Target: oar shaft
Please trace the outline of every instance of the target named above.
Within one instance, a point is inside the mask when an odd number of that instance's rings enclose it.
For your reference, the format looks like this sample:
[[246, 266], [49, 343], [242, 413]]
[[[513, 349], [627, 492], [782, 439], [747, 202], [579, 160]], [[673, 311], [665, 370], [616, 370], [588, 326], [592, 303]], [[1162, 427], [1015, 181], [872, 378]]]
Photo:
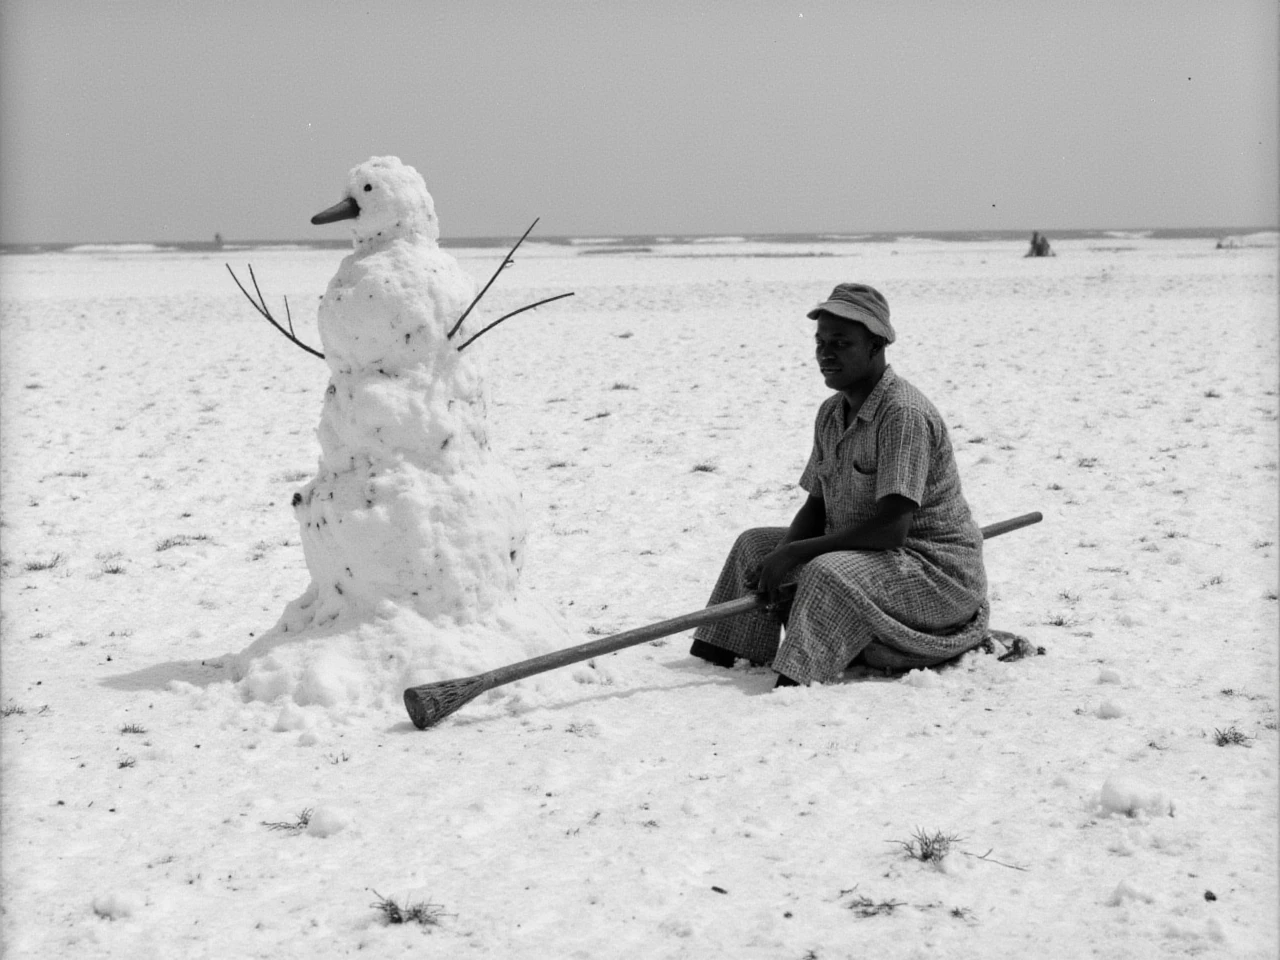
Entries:
[[485, 675], [493, 678], [496, 686], [674, 634], [708, 623], [747, 612], [760, 606], [762, 599], [753, 594], [613, 635], [496, 669]]

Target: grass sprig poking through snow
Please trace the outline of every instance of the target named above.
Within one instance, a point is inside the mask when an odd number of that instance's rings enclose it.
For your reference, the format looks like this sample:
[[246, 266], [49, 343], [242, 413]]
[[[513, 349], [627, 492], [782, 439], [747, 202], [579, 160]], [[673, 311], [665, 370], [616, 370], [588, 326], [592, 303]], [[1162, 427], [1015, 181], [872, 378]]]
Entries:
[[905, 905], [905, 902], [890, 900], [885, 900], [877, 903], [867, 896], [858, 896], [847, 905], [847, 909], [855, 912], [859, 917], [868, 918], [880, 915], [891, 914], [894, 909]]
[[1249, 737], [1234, 726], [1230, 726], [1225, 730], [1215, 729], [1215, 742], [1218, 746], [1241, 745], [1250, 748]]
[[943, 860], [954, 845], [959, 843], [963, 838], [953, 834], [943, 834], [940, 830], [930, 834], [918, 827], [910, 841], [890, 841], [901, 845], [909, 857], [925, 862], [937, 862]]
[[383, 897], [375, 890], [371, 890], [377, 900], [371, 905], [381, 913], [387, 924], [400, 924], [413, 923], [423, 926], [438, 926], [441, 918], [448, 915], [444, 911], [443, 906], [425, 901], [415, 903], [407, 902], [403, 908], [394, 898]]
[[303, 831], [309, 825], [313, 811], [312, 808], [305, 808], [297, 814], [294, 822], [283, 821], [277, 822], [262, 821], [262, 825], [272, 830], [295, 833]]
[[180, 534], [175, 536], [166, 538], [157, 543], [155, 550], [159, 553], [175, 547], [188, 545], [194, 542], [207, 541], [211, 538], [206, 534], [196, 534], [192, 535]]
[[909, 841], [896, 840], [891, 842], [900, 845], [910, 858], [926, 863], [940, 863], [951, 851], [954, 846], [959, 853], [971, 858], [1025, 872], [1026, 867], [997, 860], [991, 857], [992, 849], [980, 855], [958, 849], [958, 845], [964, 838], [955, 834], [947, 834], [937, 831], [931, 834], [918, 828]]
[[61, 553], [55, 553], [52, 558], [45, 560], [37, 560], [29, 561], [24, 564], [24, 570], [31, 572], [35, 572], [55, 569], [65, 561], [65, 556]]

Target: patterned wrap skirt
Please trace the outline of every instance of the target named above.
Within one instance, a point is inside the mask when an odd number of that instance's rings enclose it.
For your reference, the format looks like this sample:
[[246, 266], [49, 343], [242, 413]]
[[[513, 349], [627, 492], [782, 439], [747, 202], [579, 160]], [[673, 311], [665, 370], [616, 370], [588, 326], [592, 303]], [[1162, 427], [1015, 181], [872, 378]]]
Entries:
[[[934, 665], [955, 658], [980, 644], [988, 634], [989, 606], [984, 594], [976, 601], [972, 587], [947, 575], [948, 564], [938, 564], [910, 546], [891, 550], [831, 552], [797, 567], [789, 579], [795, 579], [798, 588], [782, 634], [782, 626], [759, 610], [699, 627], [694, 637], [757, 663], [772, 663], [773, 669], [800, 683], [834, 682], [860, 653], [869, 666], [904, 669]], [[710, 599], [710, 605], [731, 600], [751, 592], [747, 585], [766, 556], [784, 539], [786, 527], [751, 528], [740, 535], [728, 557]]]

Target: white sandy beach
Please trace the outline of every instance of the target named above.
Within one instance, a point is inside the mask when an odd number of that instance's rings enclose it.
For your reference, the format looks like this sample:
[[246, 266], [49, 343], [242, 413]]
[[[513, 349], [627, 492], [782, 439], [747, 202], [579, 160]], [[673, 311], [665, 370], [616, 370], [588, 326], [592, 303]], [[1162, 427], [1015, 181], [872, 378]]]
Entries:
[[[291, 346], [250, 309], [223, 268], [251, 262], [273, 308], [287, 294], [302, 338], [316, 344], [315, 309], [341, 254], [288, 248], [203, 254], [110, 248], [0, 258], [0, 800], [1, 941], [7, 957], [570, 957], [701, 958], [1274, 957], [1280, 944], [1277, 807], [1278, 369], [1276, 234], [1225, 251], [1204, 240], [1054, 240], [1055, 259], [1023, 259], [1025, 242], [666, 243], [636, 254], [529, 241], [478, 309], [488, 317], [572, 289], [575, 297], [511, 319], [478, 342], [490, 378], [492, 442], [521, 483], [530, 527], [523, 583], [586, 640], [700, 608], [739, 529], [790, 521], [823, 387], [804, 313], [840, 280], [871, 282], [888, 297], [899, 336], [889, 360], [949, 421], [966, 496], [981, 524], [1039, 509], [1045, 522], [987, 543], [993, 625], [1044, 646], [1046, 655], [1005, 664], [978, 652], [939, 670], [776, 692], [768, 669], [719, 670], [687, 656], [687, 634], [621, 652], [473, 703], [428, 732], [414, 730], [396, 696], [325, 707], [243, 701], [221, 664], [272, 626], [309, 581], [289, 498], [314, 473], [325, 364]], [[378, 898], [432, 905], [433, 925], [385, 924]], [[920, 831], [955, 838], [942, 861], [913, 860], [904, 846]], [[451, 250], [482, 284], [503, 250]]]

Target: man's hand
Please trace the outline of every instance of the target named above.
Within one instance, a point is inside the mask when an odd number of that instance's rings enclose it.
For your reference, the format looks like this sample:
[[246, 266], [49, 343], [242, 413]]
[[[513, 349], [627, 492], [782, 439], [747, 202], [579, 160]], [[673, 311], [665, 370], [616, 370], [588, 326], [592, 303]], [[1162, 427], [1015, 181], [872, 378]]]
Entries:
[[765, 557], [756, 576], [754, 589], [771, 603], [776, 604], [781, 600], [779, 589], [788, 575], [800, 562], [789, 543], [784, 543]]

